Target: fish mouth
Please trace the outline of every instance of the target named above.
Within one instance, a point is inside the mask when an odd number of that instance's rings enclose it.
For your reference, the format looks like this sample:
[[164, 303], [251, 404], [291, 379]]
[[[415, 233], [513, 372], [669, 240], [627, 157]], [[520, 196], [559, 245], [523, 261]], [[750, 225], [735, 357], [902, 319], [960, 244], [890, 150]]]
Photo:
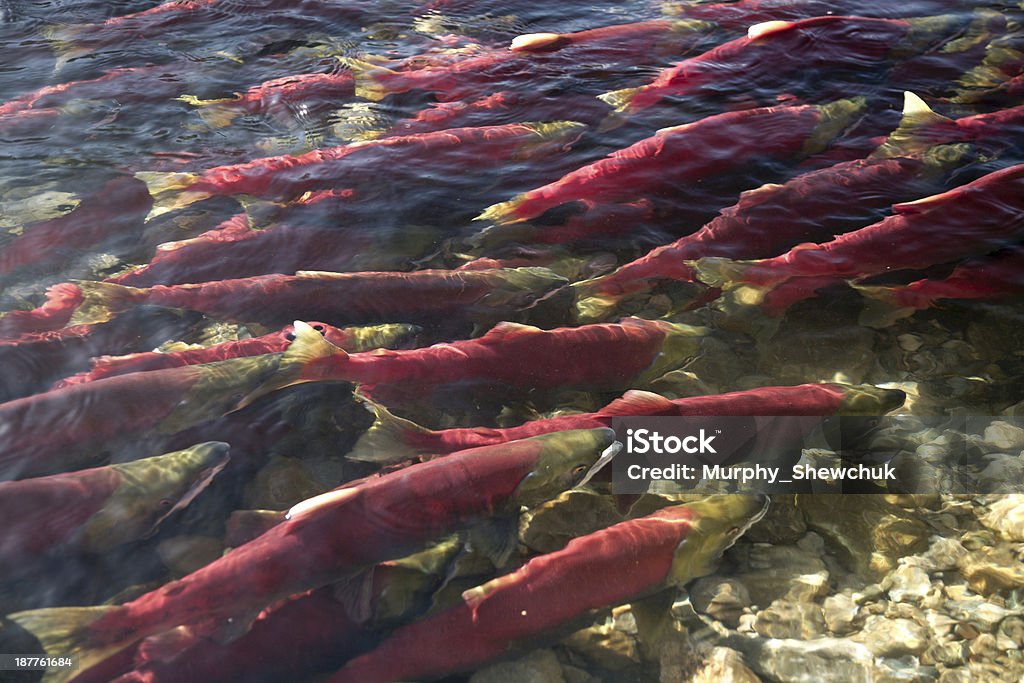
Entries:
[[602, 469], [612, 460], [614, 456], [622, 450], [623, 445], [620, 441], [615, 441], [602, 452], [597, 461], [588, 471], [577, 485], [577, 488], [585, 485]]

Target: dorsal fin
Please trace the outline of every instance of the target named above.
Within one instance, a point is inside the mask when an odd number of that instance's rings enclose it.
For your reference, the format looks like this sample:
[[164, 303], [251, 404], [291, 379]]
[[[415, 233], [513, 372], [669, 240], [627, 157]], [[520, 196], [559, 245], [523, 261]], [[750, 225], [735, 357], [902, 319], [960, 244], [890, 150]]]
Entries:
[[666, 412], [674, 406], [670, 400], [658, 394], [651, 392], [639, 390], [629, 390], [621, 397], [613, 401], [598, 411], [598, 415], [609, 416], [649, 415]]
[[795, 22], [779, 20], [774, 20], [756, 24], [748, 28], [747, 38], [750, 40], [756, 40], [791, 28]]
[[952, 120], [935, 112], [918, 96], [912, 92], [905, 90], [902, 117], [898, 126], [872, 156], [877, 157], [891, 157], [906, 156], [925, 151], [935, 143], [923, 133], [928, 127], [943, 124], [956, 125]]

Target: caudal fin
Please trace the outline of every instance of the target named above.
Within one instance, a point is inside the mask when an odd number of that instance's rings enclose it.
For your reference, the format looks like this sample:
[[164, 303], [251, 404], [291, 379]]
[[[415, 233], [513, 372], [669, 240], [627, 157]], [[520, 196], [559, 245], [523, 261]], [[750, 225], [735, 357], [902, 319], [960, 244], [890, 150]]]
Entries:
[[576, 299], [575, 308], [575, 320], [579, 323], [593, 323], [605, 321], [615, 316], [617, 308], [622, 296], [615, 294], [596, 294]]
[[106, 282], [90, 281], [83, 281], [75, 281], [83, 297], [82, 303], [77, 307], [70, 320], [69, 325], [102, 323], [110, 320], [120, 313], [142, 303], [146, 297], [146, 290], [138, 288]]
[[384, 82], [388, 77], [399, 76], [398, 72], [364, 60], [353, 58], [342, 58], [341, 62], [352, 72], [355, 82], [355, 95], [360, 98], [375, 101], [380, 101], [392, 93], [401, 91], [388, 86]]
[[414, 437], [418, 435], [429, 435], [433, 432], [408, 420], [395, 416], [387, 408], [363, 395], [359, 395], [359, 399], [363, 402], [364, 406], [374, 414], [375, 420], [369, 429], [361, 436], [347, 456], [348, 459], [383, 464], [390, 464], [404, 461], [422, 455], [429, 454], [429, 450], [417, 446]]
[[345, 379], [334, 374], [328, 375], [318, 362], [334, 357], [343, 359], [348, 357], [348, 353], [330, 343], [310, 325], [302, 321], [295, 321], [293, 331], [295, 338], [286, 350], [274, 375], [240, 401], [235, 410], [240, 410], [262, 396], [272, 392], [298, 384], [325, 379]]
[[182, 101], [199, 108], [198, 113], [199, 117], [211, 128], [217, 129], [226, 127], [232, 123], [234, 119], [245, 112], [238, 104], [240, 98], [227, 98], [207, 100], [203, 100], [191, 95], [183, 95], [175, 99]]
[[148, 221], [158, 216], [190, 205], [211, 196], [210, 192], [194, 191], [188, 189], [198, 181], [197, 174], [177, 172], [138, 172], [134, 176], [145, 183], [150, 194], [154, 200], [154, 204], [146, 220]]
[[657, 415], [673, 412], [675, 407], [672, 401], [658, 394], [651, 392], [639, 390], [629, 390], [621, 397], [613, 401], [598, 411], [599, 416], [624, 416]]
[[611, 106], [615, 113], [621, 114], [625, 112], [631, 107], [632, 103], [636, 96], [642, 89], [641, 87], [635, 87], [606, 92], [598, 96], [598, 99]]
[[78, 666], [74, 669], [66, 667], [47, 669], [40, 683], [65, 683], [83, 671], [96, 665], [132, 644], [131, 635], [122, 641], [100, 645], [92, 627], [96, 621], [121, 607], [115, 606], [49, 608], [21, 612], [9, 615], [8, 619], [33, 635], [40, 643], [49, 657], [72, 657]]
[[519, 210], [526, 200], [525, 195], [521, 194], [508, 201], [492, 205], [488, 207], [479, 215], [473, 220], [482, 221], [488, 221], [495, 224], [502, 225], [514, 223], [526, 220], [532, 217]]
[[891, 287], [862, 285], [851, 282], [851, 286], [865, 297], [865, 306], [859, 317], [859, 325], [878, 329], [888, 327], [900, 319], [914, 314], [915, 308], [901, 305], [897, 302], [896, 289]]

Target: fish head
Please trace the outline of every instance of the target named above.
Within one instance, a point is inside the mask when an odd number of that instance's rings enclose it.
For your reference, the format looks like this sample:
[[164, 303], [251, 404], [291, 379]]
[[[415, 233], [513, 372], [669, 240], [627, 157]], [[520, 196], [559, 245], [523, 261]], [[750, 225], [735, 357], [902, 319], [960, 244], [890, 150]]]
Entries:
[[152, 535], [163, 521], [174, 512], [187, 506], [228, 463], [229, 444], [221, 442], [205, 442], [183, 450], [141, 460], [111, 466], [119, 476], [118, 486], [99, 511], [94, 514], [83, 527], [83, 540], [86, 548], [94, 552], [100, 552], [114, 546]]
[[605, 428], [561, 431], [531, 438], [538, 448], [535, 464], [531, 471], [519, 484], [513, 497], [513, 503], [529, 508], [552, 499], [564, 492], [584, 483], [599, 469], [604, 466], [621, 447], [615, 439], [615, 431]]
[[867, 113], [868, 107], [867, 97], [855, 97], [847, 99], [838, 100], [818, 106], [819, 116], [818, 123], [812, 133], [805, 142], [802, 154], [808, 156], [822, 151], [856, 123]]
[[684, 506], [688, 512], [686, 516], [689, 529], [676, 549], [669, 575], [668, 582], [673, 585], [682, 585], [695, 578], [712, 573], [722, 554], [734, 544], [739, 537], [764, 516], [769, 506], [769, 497], [762, 494], [725, 494], [712, 496]]
[[839, 407], [836, 411], [836, 415], [869, 416], [883, 415], [902, 406], [906, 399], [906, 394], [903, 390], [882, 388], [869, 385], [848, 386], [845, 391]]

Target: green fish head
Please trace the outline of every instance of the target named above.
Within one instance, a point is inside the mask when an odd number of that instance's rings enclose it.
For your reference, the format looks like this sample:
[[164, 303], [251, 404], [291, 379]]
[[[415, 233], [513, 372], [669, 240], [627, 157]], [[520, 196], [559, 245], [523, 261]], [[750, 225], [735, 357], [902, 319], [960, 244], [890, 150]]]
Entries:
[[120, 475], [120, 484], [101, 509], [90, 518], [83, 528], [83, 539], [86, 548], [93, 552], [101, 552], [117, 545], [154, 534], [161, 522], [174, 512], [187, 506], [227, 464], [229, 445], [222, 442], [206, 442], [187, 449], [137, 461], [110, 466]]
[[614, 431], [606, 428], [563, 431], [531, 438], [537, 444], [538, 452], [535, 468], [520, 483], [513, 498], [514, 504], [529, 508], [552, 499], [582, 483], [607, 463], [618, 449]]
[[682, 585], [695, 578], [712, 573], [723, 553], [734, 544], [739, 537], [764, 516], [769, 506], [769, 498], [762, 494], [726, 494], [712, 496], [700, 501], [688, 504], [693, 514], [688, 521], [691, 527], [685, 538], [677, 547], [670, 572], [668, 582], [673, 585]]
[[883, 415], [902, 406], [906, 399], [906, 393], [897, 389], [886, 389], [868, 385], [858, 385], [848, 387], [836, 414], [860, 416]]

